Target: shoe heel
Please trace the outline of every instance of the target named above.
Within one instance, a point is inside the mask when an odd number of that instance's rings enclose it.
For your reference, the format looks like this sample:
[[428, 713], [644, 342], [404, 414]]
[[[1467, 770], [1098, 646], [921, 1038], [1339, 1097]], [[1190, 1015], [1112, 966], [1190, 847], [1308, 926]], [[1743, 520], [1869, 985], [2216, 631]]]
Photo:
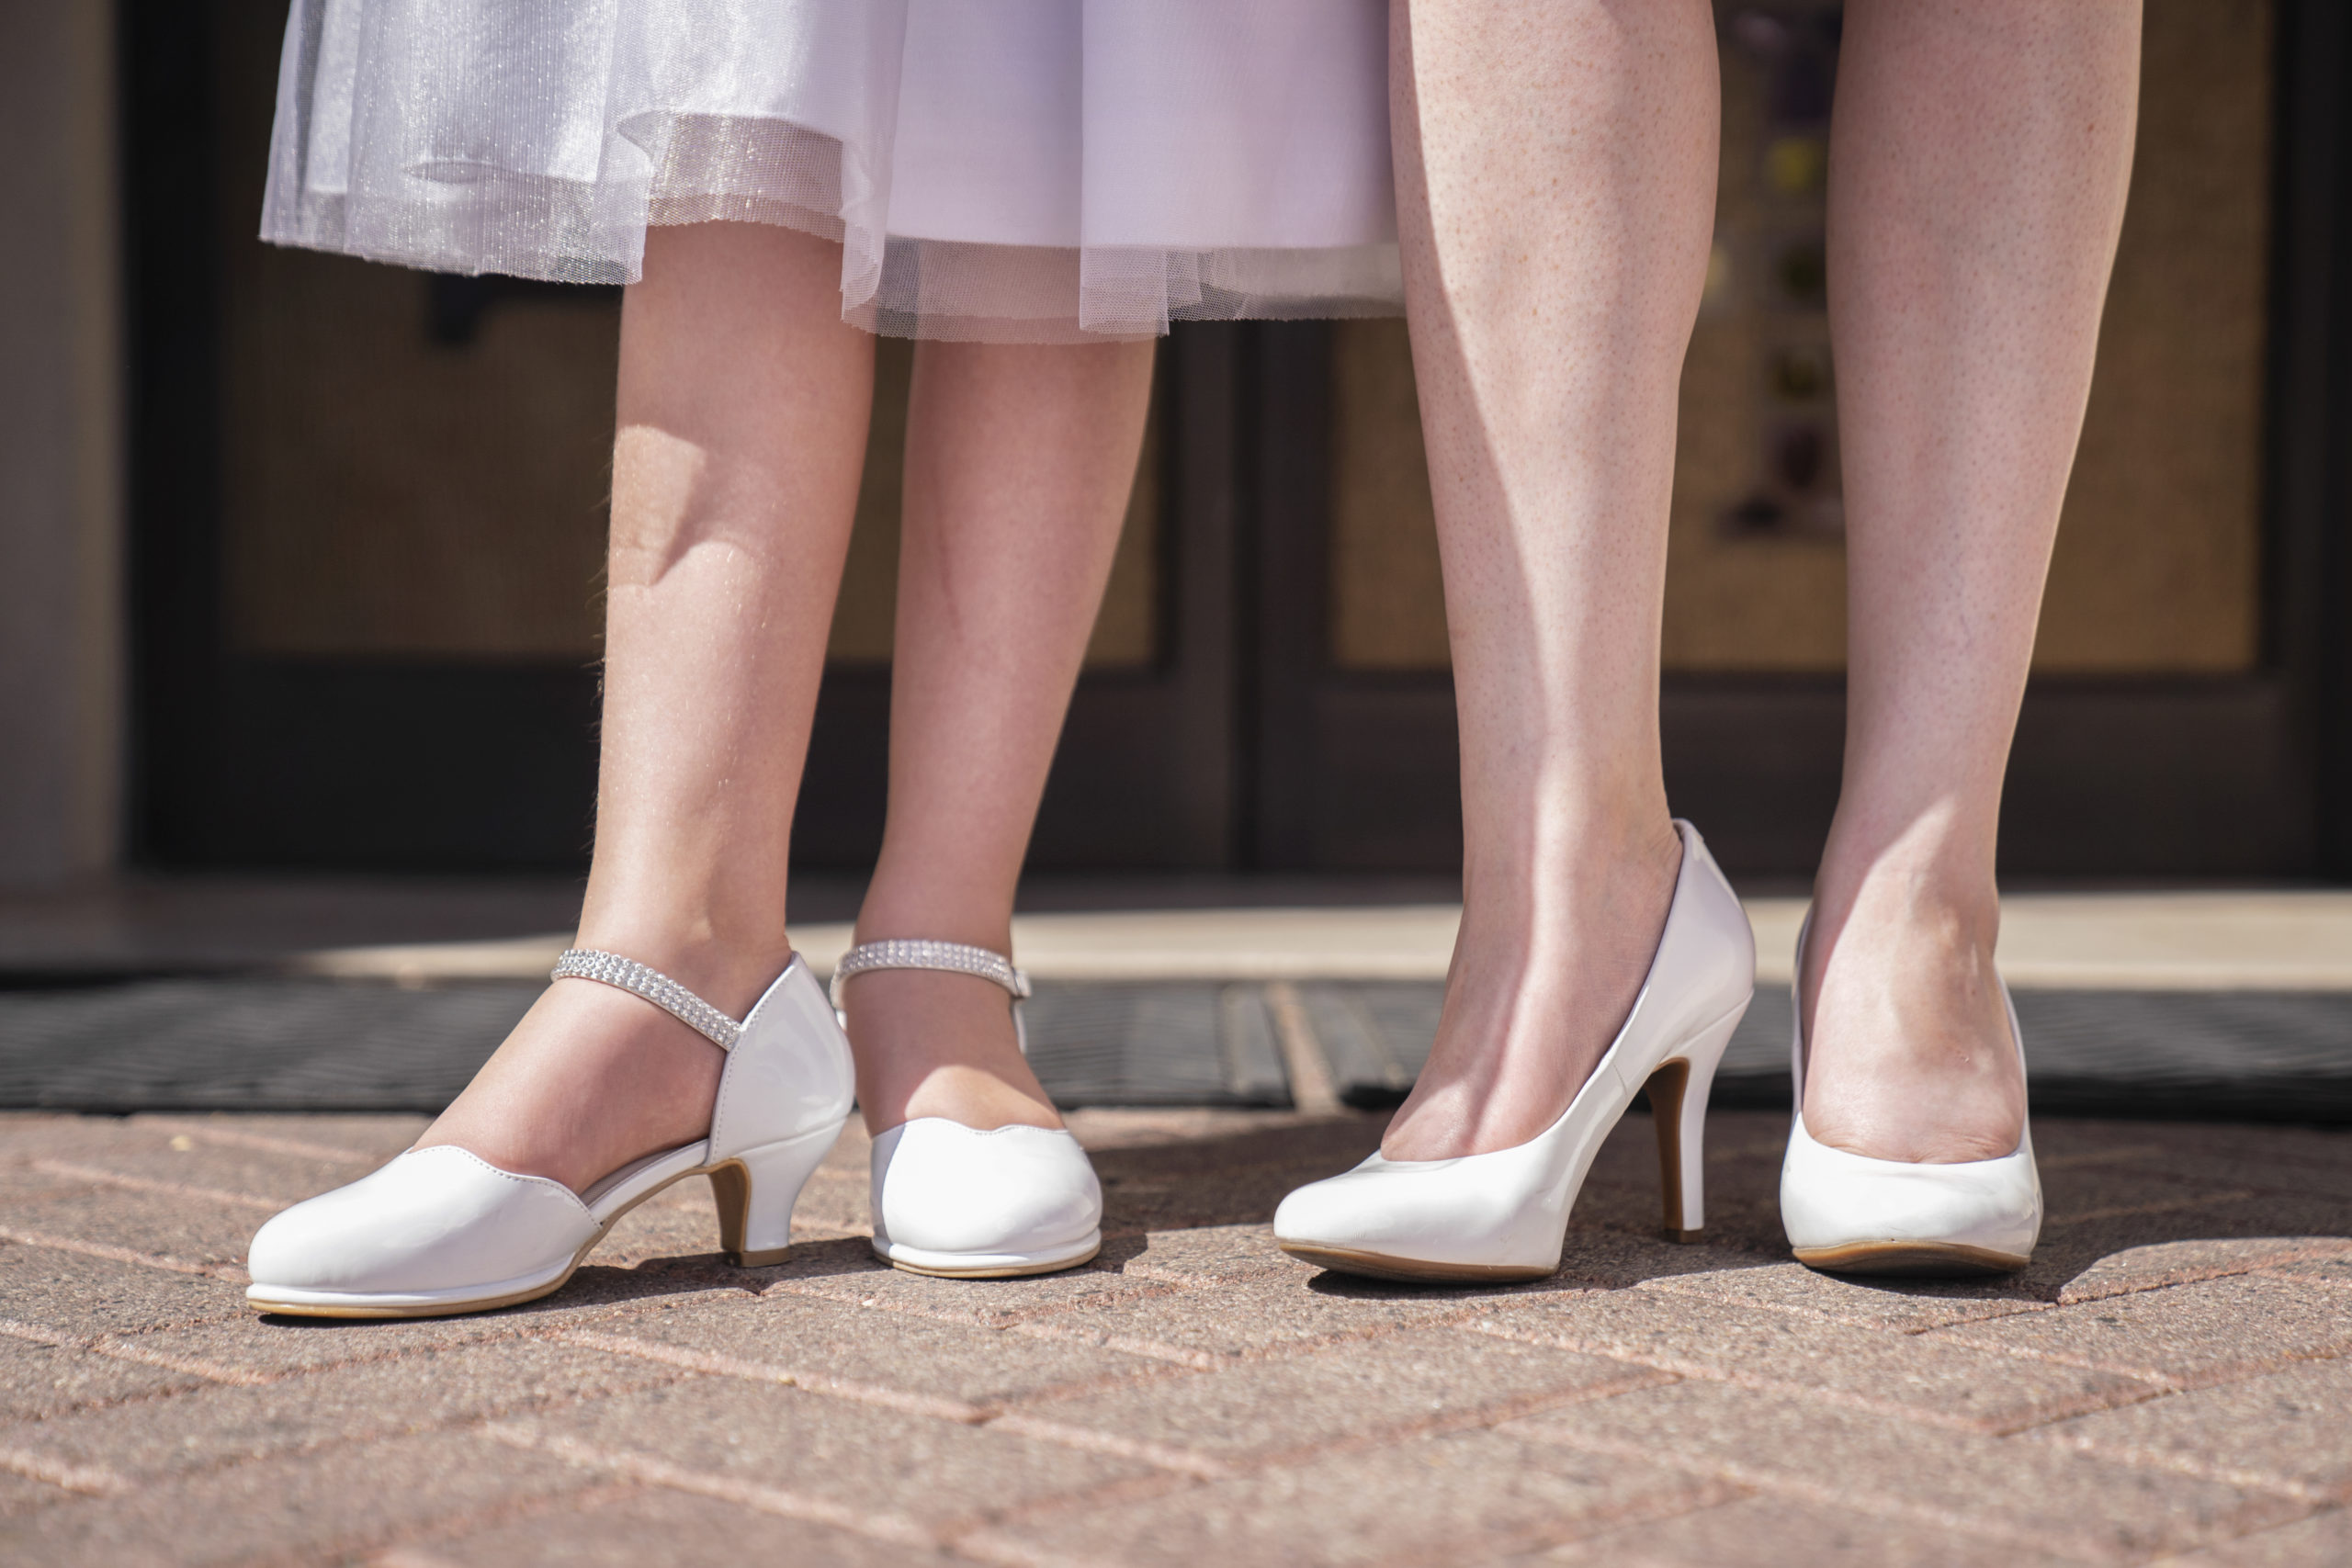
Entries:
[[1747, 1005], [1744, 1002], [1724, 1019], [1707, 1028], [1652, 1073], [1645, 1086], [1657, 1139], [1663, 1201], [1663, 1233], [1668, 1239], [1688, 1244], [1701, 1240], [1703, 1233], [1703, 1142], [1705, 1117], [1713, 1079], [1723, 1055]]
[[717, 1206], [723, 1251], [732, 1264], [747, 1268], [774, 1266], [788, 1259], [792, 1213], [803, 1186], [838, 1139], [838, 1128], [830, 1128], [749, 1149], [709, 1169]]

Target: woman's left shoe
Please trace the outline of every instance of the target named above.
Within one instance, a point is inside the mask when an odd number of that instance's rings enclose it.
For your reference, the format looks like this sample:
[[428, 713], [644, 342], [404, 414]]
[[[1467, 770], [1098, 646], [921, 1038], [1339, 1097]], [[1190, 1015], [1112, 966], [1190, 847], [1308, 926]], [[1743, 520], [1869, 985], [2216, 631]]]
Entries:
[[[1792, 1053], [1793, 1114], [1781, 1177], [1781, 1203], [1785, 1232], [1798, 1261], [1825, 1271], [1875, 1275], [1952, 1277], [2011, 1272], [2026, 1267], [2038, 1238], [2043, 1207], [2028, 1124], [2011, 1154], [1990, 1160], [1951, 1163], [1915, 1163], [1875, 1158], [1819, 1143], [1810, 1136], [1804, 1119], [1805, 1055], [1802, 1004], [1792, 1007], [1795, 1018]], [[2011, 1039], [2023, 1072], [2023, 1046], [2014, 1005], [2004, 983], [2002, 992]], [[1801, 929], [1794, 974], [1804, 975], [1804, 931]]]
[[1743, 908], [1690, 823], [1677, 819], [1684, 858], [1652, 966], [1615, 1040], [1557, 1120], [1532, 1141], [1502, 1150], [1437, 1160], [1390, 1160], [1376, 1152], [1353, 1169], [1293, 1191], [1278, 1206], [1272, 1230], [1283, 1252], [1338, 1271], [1406, 1281], [1496, 1282], [1545, 1278], [1560, 1265], [1570, 1209], [1600, 1145], [1645, 1087], [1648, 1087], [1660, 1156], [1667, 1235], [1684, 1242], [1699, 1240], [1702, 1225], [1703, 1126], [1712, 1077], [1754, 989], [1754, 942]]
[[[889, 1128], [875, 1137], [871, 1152], [870, 1188], [874, 1249], [881, 1258], [906, 1271], [956, 1278], [1001, 1278], [1054, 1272], [1087, 1262], [1101, 1250], [1102, 1196], [1098, 1178], [1082, 1148], [1070, 1132], [1016, 1123], [982, 1131], [942, 1117], [920, 1117]], [[999, 985], [1010, 994], [1017, 1039], [1025, 1055], [1027, 1040], [1020, 1003], [1031, 994], [1027, 977], [1001, 955], [980, 947], [927, 940], [893, 940], [862, 944], [844, 955], [833, 974], [832, 999], [839, 1009], [844, 982], [855, 975], [888, 969], [926, 969], [966, 975]]]

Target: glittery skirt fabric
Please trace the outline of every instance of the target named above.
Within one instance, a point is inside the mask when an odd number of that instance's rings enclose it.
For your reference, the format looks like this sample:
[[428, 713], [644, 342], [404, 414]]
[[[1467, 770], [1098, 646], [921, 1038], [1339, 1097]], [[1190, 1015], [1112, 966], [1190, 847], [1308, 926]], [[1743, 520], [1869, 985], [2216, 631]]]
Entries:
[[1400, 299], [1388, 148], [1383, 0], [295, 0], [282, 55], [263, 238], [431, 269], [605, 283], [639, 277], [648, 226], [723, 220], [776, 223], [841, 242], [843, 318], [892, 335], [988, 341], [1065, 342], [1160, 333], [1171, 320], [1395, 314]]

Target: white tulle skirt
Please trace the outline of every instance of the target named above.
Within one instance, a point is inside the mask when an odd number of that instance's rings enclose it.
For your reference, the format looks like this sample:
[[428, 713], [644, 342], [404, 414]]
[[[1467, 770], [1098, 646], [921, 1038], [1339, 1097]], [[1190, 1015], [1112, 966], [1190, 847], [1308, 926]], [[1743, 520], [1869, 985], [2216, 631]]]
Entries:
[[722, 220], [775, 222], [841, 241], [844, 318], [888, 334], [989, 341], [1069, 341], [1163, 333], [1171, 320], [1391, 314], [1401, 300], [1387, 135], [1384, 0], [295, 0], [283, 53], [263, 238], [437, 270], [609, 283], [639, 277], [647, 227]]

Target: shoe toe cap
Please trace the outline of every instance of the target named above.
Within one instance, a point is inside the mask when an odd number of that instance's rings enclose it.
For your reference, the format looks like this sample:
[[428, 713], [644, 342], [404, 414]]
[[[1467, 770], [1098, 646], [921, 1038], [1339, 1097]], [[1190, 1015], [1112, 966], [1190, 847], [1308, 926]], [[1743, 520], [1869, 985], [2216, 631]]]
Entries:
[[1101, 1187], [1088, 1157], [1069, 1133], [1025, 1127], [1006, 1127], [983, 1132], [929, 1119], [893, 1129], [876, 1143], [873, 1201], [876, 1227], [890, 1242], [931, 1253], [1020, 1254], [1065, 1248], [1098, 1231], [1102, 1214]]
[[1277, 1243], [1377, 1251], [1424, 1249], [1431, 1237], [1460, 1230], [1458, 1217], [1445, 1212], [1444, 1196], [1406, 1183], [1382, 1179], [1377, 1170], [1362, 1168], [1294, 1190], [1277, 1207], [1272, 1224]]
[[1293, 1190], [1281, 1201], [1272, 1224], [1277, 1242], [1333, 1246], [1354, 1245], [1367, 1238], [1367, 1221], [1376, 1218], [1350, 1190], [1345, 1176], [1320, 1180]]
[[400, 1292], [447, 1290], [530, 1274], [566, 1260], [597, 1229], [592, 1215], [557, 1183], [498, 1170], [460, 1149], [437, 1148], [406, 1154], [363, 1179], [301, 1202], [266, 1221], [250, 1244], [246, 1269], [258, 1290], [362, 1292]]
[[300, 1289], [332, 1288], [330, 1281], [339, 1273], [334, 1255], [339, 1228], [327, 1216], [323, 1201], [329, 1194], [303, 1201], [270, 1218], [261, 1226], [249, 1246], [245, 1267], [254, 1283]]
[[1436, 1162], [1391, 1162], [1375, 1154], [1352, 1170], [1295, 1190], [1279, 1204], [1273, 1224], [1277, 1241], [1287, 1247], [1363, 1253], [1430, 1264], [1484, 1269], [1549, 1270], [1559, 1263], [1567, 1195], [1552, 1190], [1531, 1190], [1525, 1182], [1495, 1179], [1480, 1156]]

